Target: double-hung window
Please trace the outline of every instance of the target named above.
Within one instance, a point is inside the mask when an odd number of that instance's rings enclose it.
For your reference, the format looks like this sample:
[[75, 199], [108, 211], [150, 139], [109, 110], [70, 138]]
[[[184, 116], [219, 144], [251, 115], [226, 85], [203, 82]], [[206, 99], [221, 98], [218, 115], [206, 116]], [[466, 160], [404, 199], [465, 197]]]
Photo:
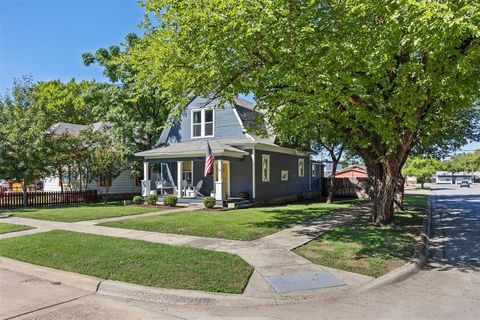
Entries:
[[192, 138], [214, 137], [214, 110], [210, 109], [203, 109], [201, 110], [196, 110], [192, 111]]
[[305, 165], [305, 159], [298, 159], [298, 177], [304, 177]]

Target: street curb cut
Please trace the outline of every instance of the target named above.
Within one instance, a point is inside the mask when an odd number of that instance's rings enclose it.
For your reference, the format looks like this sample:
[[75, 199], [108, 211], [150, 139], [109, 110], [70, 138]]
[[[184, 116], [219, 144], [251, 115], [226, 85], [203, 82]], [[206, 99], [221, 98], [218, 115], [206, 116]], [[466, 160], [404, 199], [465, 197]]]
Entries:
[[412, 260], [382, 276], [369, 282], [362, 286], [356, 289], [356, 291], [360, 292], [383, 287], [403, 281], [419, 272], [426, 263], [429, 253], [429, 239], [431, 232], [432, 200], [432, 196], [428, 198], [427, 213], [424, 217], [423, 221], [422, 232], [415, 248], [415, 253]]

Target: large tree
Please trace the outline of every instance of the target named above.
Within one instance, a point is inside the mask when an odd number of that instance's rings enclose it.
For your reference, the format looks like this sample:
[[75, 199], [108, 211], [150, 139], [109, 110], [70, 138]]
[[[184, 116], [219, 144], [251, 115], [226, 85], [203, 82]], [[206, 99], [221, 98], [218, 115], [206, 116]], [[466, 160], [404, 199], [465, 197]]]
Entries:
[[146, 25], [146, 33], [141, 48], [136, 53], [137, 60], [145, 68], [136, 75], [145, 79], [169, 79], [172, 92], [181, 95], [191, 92], [196, 94], [217, 93], [225, 99], [230, 99], [240, 93], [252, 92], [258, 100], [258, 107], [266, 109], [270, 115], [286, 109], [301, 109], [303, 118], [293, 120], [301, 122], [308, 118], [325, 119], [352, 151], [361, 156], [373, 181], [373, 218], [376, 223], [387, 224], [393, 221], [395, 188], [403, 166], [413, 148], [432, 137], [438, 137], [445, 134], [444, 127], [449, 127], [458, 114], [473, 111], [474, 101], [480, 97], [480, 3], [475, 1], [394, 0], [382, 3], [372, 0], [338, 0], [316, 1], [272, 0], [248, 1], [200, 0], [147, 0], [144, 5], [148, 12], [154, 14], [157, 21]]
[[162, 89], [161, 80], [154, 83], [150, 80], [135, 76], [145, 67], [140, 65], [141, 61], [134, 63], [130, 52], [140, 45], [139, 39], [133, 32], [126, 36], [125, 42], [119, 46], [113, 45], [108, 48], [100, 48], [94, 53], [87, 52], [82, 55], [84, 64], [88, 66], [96, 63], [102, 67], [104, 74], [112, 83], [104, 88], [103, 93], [110, 103], [105, 113], [107, 120], [115, 124], [114, 133], [118, 140], [122, 141], [124, 150], [127, 154], [131, 155], [135, 152], [151, 149], [154, 145], [165, 125], [170, 108], [167, 91]]
[[15, 80], [11, 92], [0, 98], [0, 175], [8, 178], [12, 178], [22, 181], [24, 197], [24, 205], [27, 205], [27, 185], [46, 174], [47, 160], [47, 154], [44, 142], [44, 132], [47, 127], [45, 115], [33, 102], [31, 98], [33, 83], [30, 78], [24, 78]]

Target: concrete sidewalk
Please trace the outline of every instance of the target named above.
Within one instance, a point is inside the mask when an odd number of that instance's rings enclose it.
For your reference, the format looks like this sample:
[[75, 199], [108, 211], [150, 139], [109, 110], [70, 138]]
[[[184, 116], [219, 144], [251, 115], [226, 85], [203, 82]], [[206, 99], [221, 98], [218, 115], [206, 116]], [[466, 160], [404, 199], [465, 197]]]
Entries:
[[[13, 217], [2, 219], [3, 222], [28, 225], [36, 228], [31, 233], [45, 232], [56, 229], [132, 239], [164, 244], [186, 246], [230, 253], [238, 255], [251, 265], [255, 270], [248, 284], [243, 296], [265, 298], [307, 296], [337, 291], [359, 286], [373, 279], [367, 276], [340, 270], [319, 266], [292, 252], [290, 250], [305, 243], [337, 226], [348, 222], [360, 215], [368, 213], [369, 207], [355, 207], [342, 210], [319, 218], [313, 221], [287, 229], [254, 241], [242, 241], [152, 232], [100, 226], [95, 224], [110, 221], [115, 221], [138, 218], [138, 217], [159, 215], [167, 213], [187, 211], [192, 209], [186, 208], [129, 216], [69, 223]], [[303, 292], [295, 292], [287, 294], [278, 294], [267, 282], [265, 278], [269, 276], [308, 272], [318, 272], [327, 271], [347, 284], [346, 286]], [[0, 239], [9, 236], [0, 234]], [[14, 237], [13, 232], [9, 237]]]

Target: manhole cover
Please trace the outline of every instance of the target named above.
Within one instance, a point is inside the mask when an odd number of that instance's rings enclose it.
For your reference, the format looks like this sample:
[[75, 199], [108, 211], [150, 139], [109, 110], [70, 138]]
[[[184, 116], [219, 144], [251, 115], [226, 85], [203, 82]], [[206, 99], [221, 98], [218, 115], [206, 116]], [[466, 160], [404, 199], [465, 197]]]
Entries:
[[269, 276], [265, 278], [275, 290], [279, 293], [286, 293], [290, 292], [311, 290], [332, 287], [347, 285], [343, 281], [337, 278], [331, 274], [325, 271], [321, 271], [317, 272], [312, 272], [295, 274], [285, 275], [281, 275]]

